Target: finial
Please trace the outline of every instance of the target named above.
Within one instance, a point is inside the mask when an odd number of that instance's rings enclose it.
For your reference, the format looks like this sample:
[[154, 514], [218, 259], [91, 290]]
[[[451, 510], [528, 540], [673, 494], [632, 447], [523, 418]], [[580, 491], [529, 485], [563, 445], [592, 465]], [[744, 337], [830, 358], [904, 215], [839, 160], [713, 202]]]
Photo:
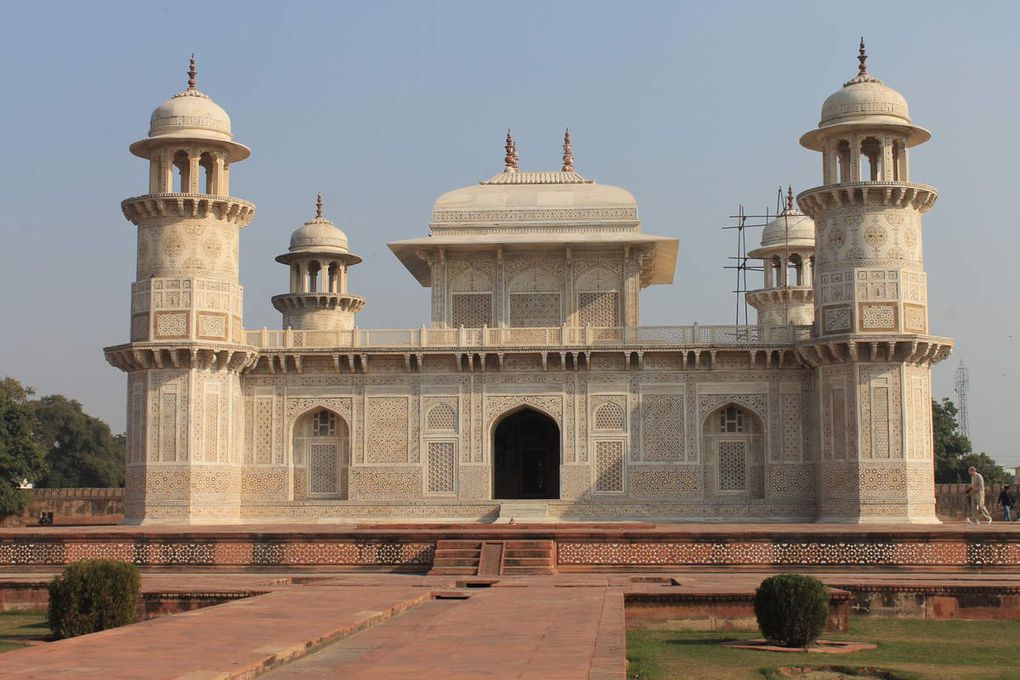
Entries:
[[859, 62], [859, 70], [858, 77], [862, 77], [867, 75], [867, 56], [863, 36], [860, 39], [858, 60]]
[[323, 201], [321, 192], [317, 193], [316, 208], [316, 218], [320, 220], [323, 216]]
[[562, 159], [563, 161], [562, 172], [574, 172], [573, 159], [573, 149], [569, 129], [568, 127], [565, 131], [563, 143], [563, 149], [564, 153]]
[[187, 90], [192, 91], [196, 90], [196, 84], [197, 72], [195, 55], [192, 52], [188, 74], [189, 77]]
[[510, 130], [508, 128], [505, 145], [505, 172], [516, 172], [518, 167], [518, 158], [515, 143]]
[[792, 185], [788, 185], [787, 200], [787, 212], [792, 212], [794, 203], [794, 199], [792, 191]]

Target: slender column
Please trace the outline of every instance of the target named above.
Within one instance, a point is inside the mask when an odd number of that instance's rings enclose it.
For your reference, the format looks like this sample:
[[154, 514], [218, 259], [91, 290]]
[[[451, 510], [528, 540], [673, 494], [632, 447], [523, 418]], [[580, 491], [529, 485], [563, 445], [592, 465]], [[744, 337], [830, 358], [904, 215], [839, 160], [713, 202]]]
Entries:
[[188, 193], [199, 193], [200, 169], [200, 152], [196, 149], [190, 149], [188, 155], [188, 164], [189, 172], [187, 189], [185, 190], [182, 183], [182, 189]]

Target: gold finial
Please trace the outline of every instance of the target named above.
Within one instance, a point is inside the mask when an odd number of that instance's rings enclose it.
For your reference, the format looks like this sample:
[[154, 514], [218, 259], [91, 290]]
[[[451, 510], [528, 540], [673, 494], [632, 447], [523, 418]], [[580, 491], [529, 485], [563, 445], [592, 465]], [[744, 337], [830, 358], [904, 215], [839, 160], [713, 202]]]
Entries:
[[562, 170], [564, 172], [574, 172], [573, 157], [573, 149], [569, 129], [568, 127], [565, 131], [563, 143], [563, 151], [564, 151], [562, 159], [563, 163]]
[[858, 60], [859, 62], [859, 70], [858, 77], [862, 77], [867, 75], [867, 56], [863, 36], [860, 39]]
[[196, 90], [196, 84], [197, 72], [195, 55], [192, 52], [188, 74], [189, 77], [187, 90], [192, 91]]
[[508, 128], [505, 145], [505, 150], [506, 154], [504, 159], [506, 172], [513, 172], [517, 171], [518, 165], [518, 159], [515, 142], [512, 136], [510, 129]]
[[788, 185], [787, 200], [787, 212], [792, 212], [794, 204], [794, 199], [792, 191], [792, 185]]
[[323, 216], [323, 201], [321, 192], [317, 193], [316, 208], [316, 218], [320, 220]]

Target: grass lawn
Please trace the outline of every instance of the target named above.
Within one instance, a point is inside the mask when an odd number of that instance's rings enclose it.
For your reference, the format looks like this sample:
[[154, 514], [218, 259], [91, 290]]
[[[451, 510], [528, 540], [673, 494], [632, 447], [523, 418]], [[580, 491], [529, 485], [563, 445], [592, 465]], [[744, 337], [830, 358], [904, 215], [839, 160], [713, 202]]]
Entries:
[[25, 646], [19, 643], [18, 639], [40, 639], [49, 637], [51, 632], [47, 624], [47, 616], [45, 612], [0, 612], [0, 653]]
[[902, 673], [904, 678], [921, 678], [925, 680], [1003, 680], [1020, 678], [1020, 655], [1016, 652], [1020, 638], [1020, 621], [937, 621], [882, 619], [853, 619], [849, 634], [826, 633], [825, 639], [850, 640], [875, 643], [879, 649], [840, 655], [766, 652], [728, 649], [720, 646], [718, 642], [759, 637], [751, 632], [698, 632], [655, 630], [629, 631], [627, 635], [628, 680], [719, 680], [761, 679], [773, 677], [769, 670], [782, 666], [869, 666]]

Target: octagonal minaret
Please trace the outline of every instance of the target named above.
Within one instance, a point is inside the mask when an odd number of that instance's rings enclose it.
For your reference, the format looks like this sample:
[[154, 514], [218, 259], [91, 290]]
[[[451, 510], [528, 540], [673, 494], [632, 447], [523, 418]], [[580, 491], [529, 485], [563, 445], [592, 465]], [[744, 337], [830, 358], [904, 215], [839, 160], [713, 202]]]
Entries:
[[812, 277], [814, 264], [815, 234], [814, 222], [795, 207], [791, 187], [787, 195], [787, 202], [784, 210], [763, 229], [760, 247], [748, 253], [748, 257], [761, 260], [764, 274], [763, 288], [746, 293], [747, 302], [757, 310], [759, 325], [766, 329], [781, 326], [795, 325], [808, 326], [813, 323], [814, 317]]
[[131, 152], [149, 162], [148, 193], [122, 201], [123, 214], [137, 226], [137, 275], [132, 287], [130, 344], [106, 348], [107, 361], [128, 372], [127, 470], [125, 497], [126, 522], [232, 522], [240, 520], [241, 412], [240, 371], [254, 362], [255, 350], [245, 345], [242, 323], [242, 289], [238, 281], [239, 231], [253, 219], [254, 205], [229, 195], [230, 164], [248, 158], [250, 150], [233, 139], [229, 115], [197, 88], [195, 61], [192, 57], [187, 88], [156, 108], [152, 115], [148, 137], [130, 145]]
[[273, 306], [283, 314], [283, 328], [297, 330], [351, 330], [354, 326], [354, 316], [364, 307], [365, 299], [348, 293], [348, 268], [361, 262], [361, 258], [351, 252], [346, 234], [323, 216], [322, 197], [319, 193], [316, 204], [316, 216], [293, 232], [288, 252], [276, 257], [276, 261], [290, 266], [290, 292], [272, 297]]
[[820, 462], [817, 488], [820, 521], [935, 523], [931, 415], [930, 365], [948, 355], [952, 343], [928, 335], [927, 288], [922, 255], [922, 216], [936, 200], [935, 188], [910, 181], [908, 150], [930, 139], [930, 132], [912, 123], [905, 98], [869, 73], [862, 38], [857, 75], [824, 102], [818, 127], [802, 136], [801, 145], [822, 154], [823, 184], [798, 195], [799, 206], [816, 224], [816, 252], [814, 285], [815, 331], [812, 339], [798, 347], [803, 359], [816, 367], [819, 411]]

